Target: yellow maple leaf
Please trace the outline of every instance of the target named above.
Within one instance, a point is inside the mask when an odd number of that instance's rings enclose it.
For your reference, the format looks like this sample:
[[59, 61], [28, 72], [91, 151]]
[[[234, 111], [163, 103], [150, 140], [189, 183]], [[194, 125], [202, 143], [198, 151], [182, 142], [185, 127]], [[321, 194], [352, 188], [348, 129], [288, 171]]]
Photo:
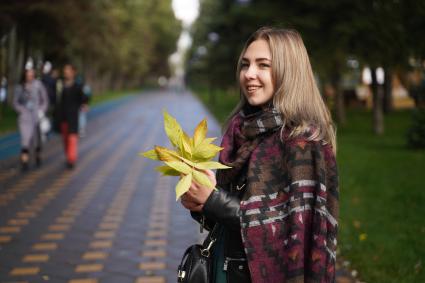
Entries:
[[201, 185], [205, 186], [209, 188], [214, 188], [214, 187], [209, 178], [204, 173], [194, 170], [193, 170], [192, 174], [195, 181], [197, 183]]
[[194, 144], [195, 147], [199, 145], [206, 137], [206, 135], [208, 128], [206, 119], [203, 119], [197, 126], [195, 129], [193, 138]]
[[189, 190], [192, 180], [192, 174], [188, 174], [180, 179], [176, 186], [176, 201], [185, 193]]
[[171, 161], [167, 162], [166, 160], [165, 164], [170, 167], [185, 175], [191, 173], [193, 169], [186, 164], [186, 163], [179, 161]]
[[180, 176], [181, 174], [180, 172], [174, 169], [169, 166], [159, 166], [154, 169], [160, 172], [165, 176]]
[[176, 120], [175, 118], [170, 115], [167, 111], [163, 111], [164, 121], [164, 128], [167, 135], [170, 141], [173, 145], [173, 146], [178, 147], [180, 144], [181, 136], [183, 132], [183, 131], [180, 125]]
[[195, 129], [193, 137], [188, 136], [182, 129], [182, 128], [175, 118], [170, 115], [167, 111], [164, 111], [164, 128], [168, 138], [173, 146], [173, 150], [160, 146], [155, 146], [153, 150], [139, 153], [143, 156], [155, 160], [163, 161], [166, 165], [157, 167], [156, 170], [160, 172], [164, 175], [173, 176], [182, 176], [176, 187], [176, 199], [180, 198], [180, 196], [186, 193], [193, 181], [204, 186], [215, 189], [210, 180], [202, 170], [215, 169], [228, 169], [229, 167], [218, 162], [211, 161], [222, 148], [212, 143], [216, 138], [206, 138], [208, 128], [206, 119], [202, 120]]

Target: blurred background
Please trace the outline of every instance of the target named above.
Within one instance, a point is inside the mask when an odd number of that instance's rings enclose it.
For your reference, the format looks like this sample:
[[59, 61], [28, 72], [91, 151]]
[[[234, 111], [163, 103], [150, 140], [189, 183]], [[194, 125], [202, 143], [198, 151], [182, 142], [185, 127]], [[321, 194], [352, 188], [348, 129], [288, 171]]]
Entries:
[[[193, 93], [203, 103], [219, 122], [223, 123], [239, 99], [235, 76], [237, 59], [244, 43], [250, 34], [261, 26], [275, 26], [296, 29], [301, 33], [309, 54], [319, 87], [336, 123], [338, 138], [338, 159], [340, 174], [340, 220], [339, 253], [342, 265], [354, 277], [363, 282], [425, 282], [425, 186], [422, 179], [425, 169], [425, 3], [420, 0], [321, 0], [282, 1], [262, 0], [94, 0], [90, 1], [72, 0], [51, 1], [47, 0], [1, 0], [0, 5], [0, 139], [17, 132], [16, 114], [11, 106], [15, 89], [27, 64], [31, 63], [38, 77], [42, 77], [42, 68], [47, 60], [52, 64], [52, 70], [58, 70], [57, 82], [61, 79], [61, 69], [64, 63], [73, 62], [84, 81], [91, 89], [93, 106], [152, 89], [168, 90], [174, 95], [187, 91]], [[9, 151], [17, 155], [18, 151]]]

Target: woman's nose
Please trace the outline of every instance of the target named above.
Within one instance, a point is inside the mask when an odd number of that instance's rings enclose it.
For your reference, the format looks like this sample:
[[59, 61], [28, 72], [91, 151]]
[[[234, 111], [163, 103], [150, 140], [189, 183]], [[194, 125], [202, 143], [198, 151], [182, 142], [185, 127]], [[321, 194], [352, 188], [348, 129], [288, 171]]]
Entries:
[[245, 73], [245, 78], [248, 79], [252, 79], [256, 77], [257, 72], [255, 66], [252, 65], [248, 67]]

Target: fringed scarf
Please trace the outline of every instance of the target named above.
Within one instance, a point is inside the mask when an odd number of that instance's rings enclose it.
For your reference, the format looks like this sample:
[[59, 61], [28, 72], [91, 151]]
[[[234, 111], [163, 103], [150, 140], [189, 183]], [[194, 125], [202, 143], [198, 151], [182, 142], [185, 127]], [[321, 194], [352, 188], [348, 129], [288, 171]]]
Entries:
[[222, 163], [232, 167], [232, 169], [218, 171], [217, 178], [219, 187], [225, 187], [239, 179], [241, 174], [246, 174], [245, 190], [241, 203], [241, 233], [250, 271], [252, 282], [335, 282], [335, 261], [338, 207], [338, 177], [335, 157], [330, 146], [316, 141], [309, 141], [307, 137], [288, 138], [287, 131], [283, 131], [283, 142], [281, 138], [282, 121], [280, 114], [272, 108], [252, 113], [253, 107], [249, 115], [245, 109], [233, 118], [223, 138], [221, 146], [225, 148], [221, 153], [219, 159]]

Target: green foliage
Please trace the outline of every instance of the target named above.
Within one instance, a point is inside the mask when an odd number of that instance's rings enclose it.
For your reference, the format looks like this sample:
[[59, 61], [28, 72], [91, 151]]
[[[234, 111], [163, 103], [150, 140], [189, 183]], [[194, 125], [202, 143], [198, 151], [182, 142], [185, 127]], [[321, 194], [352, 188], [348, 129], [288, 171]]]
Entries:
[[[248, 1], [202, 0], [201, 5], [200, 16], [192, 29], [194, 44], [188, 56], [188, 75], [191, 82], [210, 84], [216, 87], [234, 86], [236, 60], [243, 44], [251, 33], [262, 26], [277, 26], [297, 29], [302, 35], [313, 64], [313, 68], [326, 82], [344, 69], [348, 58], [356, 58], [364, 65], [389, 67], [406, 65], [410, 56], [417, 58], [425, 58], [423, 42], [419, 43], [417, 39], [425, 37], [424, 27], [425, 11], [424, 1], [387, 1], [383, 0], [371, 1], [366, 0], [354, 1], [344, 0], [338, 1], [330, 0], [316, 1], [312, 0], [294, 1], [253, 0]], [[218, 35], [218, 41], [213, 42], [209, 36], [213, 32]], [[198, 52], [200, 45], [208, 51], [203, 55]], [[416, 37], [411, 37], [412, 31]]]
[[168, 58], [176, 48], [176, 42], [181, 30], [181, 24], [175, 17], [171, 7], [171, 0], [148, 0], [140, 1], [118, 0], [114, 1], [98, 0], [85, 1], [81, 0], [50, 1], [46, 0], [22, 1], [11, 1], [5, 0], [0, 3], [0, 36], [6, 35], [12, 27], [17, 27], [18, 49], [10, 51], [18, 54], [19, 50], [25, 50], [25, 56], [31, 56], [51, 60], [55, 65], [71, 60], [87, 75], [89, 80], [98, 80], [103, 76], [110, 85], [107, 89], [113, 85], [117, 88], [133, 87], [150, 76], [169, 75]]
[[425, 148], [425, 108], [418, 108], [413, 111], [412, 118], [412, 123], [408, 131], [407, 138], [407, 140], [409, 147], [416, 148]]
[[[370, 282], [425, 282], [425, 272], [423, 268], [425, 253], [425, 228], [423, 217], [425, 210], [423, 204], [425, 200], [422, 177], [425, 160], [425, 151], [421, 150], [410, 151], [405, 144], [405, 131], [410, 122], [410, 115], [408, 111], [391, 113], [386, 117], [387, 121], [386, 133], [382, 137], [377, 137], [372, 134], [372, 126], [369, 121], [372, 120], [372, 113], [360, 111], [347, 113], [349, 127], [338, 129], [338, 153], [337, 157], [340, 174], [340, 225], [339, 246], [343, 257], [353, 263], [351, 267], [359, 271], [361, 281]], [[368, 235], [366, 240], [360, 241], [361, 234]]]

